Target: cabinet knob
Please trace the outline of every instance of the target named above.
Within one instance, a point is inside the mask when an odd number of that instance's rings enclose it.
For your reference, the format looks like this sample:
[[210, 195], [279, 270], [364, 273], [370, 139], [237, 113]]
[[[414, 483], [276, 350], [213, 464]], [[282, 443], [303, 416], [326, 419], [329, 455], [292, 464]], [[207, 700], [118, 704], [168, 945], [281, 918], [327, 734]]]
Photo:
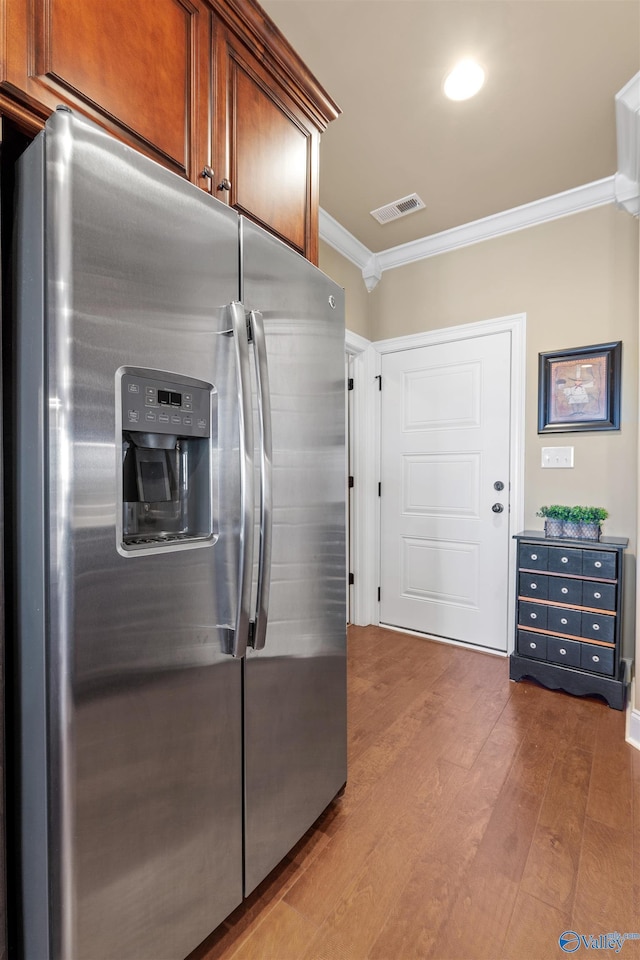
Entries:
[[537, 614], [535, 613], [531, 613], [530, 616], [531, 619], [533, 620], [537, 619]]
[[564, 564], [568, 563], [568, 557], [562, 557], [561, 560], [562, 563]]
[[535, 590], [537, 589], [537, 584], [535, 583], [531, 583], [530, 585], [530, 589]]
[[565, 648], [560, 648], [559, 653], [564, 656], [566, 653], [567, 652]]
[[537, 644], [534, 642], [530, 642], [530, 647], [531, 649], [535, 649], [537, 648]]
[[231, 183], [229, 179], [223, 178], [217, 187], [217, 191], [225, 191], [223, 190], [229, 191], [231, 188]]
[[531, 554], [531, 559], [532, 561], [536, 561], [538, 559], [538, 555], [536, 554]]
[[205, 165], [202, 170], [200, 174], [200, 178], [207, 178], [213, 180], [214, 176], [215, 176], [214, 171], [209, 165]]
[[592, 660], [594, 663], [598, 663], [600, 660], [599, 656], [595, 655], [592, 656]]
[[568, 588], [564, 587], [560, 589], [563, 594], [567, 594], [568, 592]]
[[561, 621], [561, 622], [563, 625], [567, 625], [568, 624], [568, 620], [566, 618], [562, 618]]
[[598, 569], [602, 567], [602, 563], [600, 561], [596, 561], [594, 565]]
[[595, 631], [599, 631], [600, 627], [599, 624], [595, 623], [592, 626], [593, 630]]

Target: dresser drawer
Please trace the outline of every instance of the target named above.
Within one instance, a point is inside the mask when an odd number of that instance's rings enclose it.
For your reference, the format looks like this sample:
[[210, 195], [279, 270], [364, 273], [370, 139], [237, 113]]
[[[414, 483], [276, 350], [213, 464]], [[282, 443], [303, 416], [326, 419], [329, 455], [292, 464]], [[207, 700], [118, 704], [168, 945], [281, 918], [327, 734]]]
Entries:
[[614, 649], [592, 645], [585, 643], [581, 645], [581, 667], [586, 670], [608, 675], [613, 675], [614, 669]]
[[616, 610], [616, 586], [612, 584], [595, 583], [591, 581], [584, 581], [582, 591], [582, 605], [588, 607], [597, 608], [605, 610]]
[[616, 579], [616, 554], [611, 552], [584, 550], [582, 560], [582, 571], [583, 575], [608, 579]]
[[581, 667], [581, 649], [583, 644], [574, 641], [553, 637], [547, 637], [547, 655], [546, 659], [551, 662], [573, 667]]
[[580, 611], [576, 610], [554, 607], [549, 607], [547, 615], [547, 629], [563, 634], [569, 634], [577, 637], [581, 636], [581, 619], [582, 615]]
[[520, 572], [519, 577], [519, 596], [534, 597], [538, 599], [547, 600], [549, 588], [548, 582], [550, 578], [543, 574]]
[[545, 629], [547, 625], [547, 607], [543, 605], [520, 601], [518, 605], [518, 620], [520, 625]]
[[571, 579], [556, 577], [549, 578], [548, 600], [567, 604], [578, 605], [582, 605], [583, 587], [583, 581], [579, 579]]
[[547, 570], [549, 547], [543, 546], [521, 543], [519, 547], [518, 562], [518, 567], [533, 570]]
[[581, 612], [581, 636], [607, 642], [613, 642], [615, 638], [615, 624], [616, 620], [614, 616], [605, 614], [597, 614]]
[[547, 637], [544, 635], [533, 634], [523, 630], [518, 630], [517, 639], [517, 647], [520, 655], [542, 660], [546, 659], [547, 649]]
[[583, 550], [570, 548], [566, 549], [559, 547], [549, 548], [548, 565], [548, 571], [567, 574], [582, 574], [582, 567], [583, 565], [582, 556]]

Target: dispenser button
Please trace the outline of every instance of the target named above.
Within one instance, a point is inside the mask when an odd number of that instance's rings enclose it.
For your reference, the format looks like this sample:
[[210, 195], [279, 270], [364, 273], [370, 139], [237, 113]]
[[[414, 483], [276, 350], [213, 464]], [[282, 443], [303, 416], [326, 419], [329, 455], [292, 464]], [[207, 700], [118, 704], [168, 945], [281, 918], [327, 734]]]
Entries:
[[148, 411], [146, 414], [146, 420], [149, 421], [156, 421], [156, 413], [154, 412]]
[[160, 422], [167, 423], [169, 422], [169, 418], [168, 414], [164, 413], [160, 413], [158, 418]]
[[129, 422], [138, 422], [139, 420], [139, 412], [136, 410], [129, 410], [128, 413], [128, 418]]
[[207, 427], [207, 423], [206, 419], [202, 418], [197, 419], [197, 424], [198, 428], [202, 428], [203, 429]]
[[155, 396], [155, 388], [153, 387], [147, 386], [145, 391], [147, 396]]
[[186, 416], [183, 418], [183, 422], [185, 426], [191, 426], [192, 424], [192, 417]]
[[151, 405], [155, 405], [155, 398], [151, 396], [147, 396], [145, 399], [145, 403], [147, 406]]
[[192, 409], [192, 403], [185, 401], [183, 404], [183, 409], [187, 411], [191, 411]]
[[128, 386], [128, 390], [130, 393], [137, 394], [140, 392], [140, 388], [138, 384], [134, 383], [129, 383]]
[[183, 396], [183, 400], [186, 402], [192, 402], [193, 396], [189, 393], [184, 393]]
[[171, 422], [175, 424], [181, 424], [183, 419], [179, 416], [174, 414], [171, 418]]

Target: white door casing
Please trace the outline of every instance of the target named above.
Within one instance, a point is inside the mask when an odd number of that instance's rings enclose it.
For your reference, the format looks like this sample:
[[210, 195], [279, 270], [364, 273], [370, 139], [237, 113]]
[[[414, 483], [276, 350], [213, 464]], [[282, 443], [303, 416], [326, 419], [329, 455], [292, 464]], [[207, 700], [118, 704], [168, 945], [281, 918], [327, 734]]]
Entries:
[[[510, 536], [523, 526], [524, 314], [375, 343], [383, 378], [380, 453], [382, 492], [378, 535], [381, 597], [380, 623], [465, 643], [475, 647], [503, 653], [511, 648], [514, 598], [512, 571], [515, 553]], [[493, 503], [504, 504], [504, 513], [493, 513]], [[495, 481], [505, 483], [502, 492], [492, 488]]]

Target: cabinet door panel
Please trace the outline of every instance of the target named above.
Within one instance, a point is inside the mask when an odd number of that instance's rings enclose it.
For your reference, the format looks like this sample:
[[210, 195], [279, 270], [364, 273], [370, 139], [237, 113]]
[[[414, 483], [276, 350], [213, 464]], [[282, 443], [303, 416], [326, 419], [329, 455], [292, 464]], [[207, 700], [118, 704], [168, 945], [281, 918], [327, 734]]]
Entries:
[[[214, 192], [221, 199], [225, 199], [240, 212], [247, 215], [277, 235], [313, 262], [317, 261], [317, 159], [319, 144], [319, 132], [287, 92], [248, 49], [240, 45], [232, 33], [219, 24], [216, 29], [216, 103], [218, 118], [214, 125], [216, 139]], [[231, 181], [228, 196], [216, 188], [224, 177]]]
[[78, 109], [182, 175], [194, 177], [197, 165], [206, 163], [210, 14], [201, 0], [157, 0], [151, 5], [142, 0], [36, 0], [5, 0], [10, 36], [5, 58], [4, 83], [38, 102], [45, 117], [62, 101]]
[[270, 91], [241, 67], [235, 66], [233, 92], [234, 155], [232, 159], [234, 192], [234, 205], [267, 224], [301, 251], [305, 249], [309, 140], [309, 136]]

